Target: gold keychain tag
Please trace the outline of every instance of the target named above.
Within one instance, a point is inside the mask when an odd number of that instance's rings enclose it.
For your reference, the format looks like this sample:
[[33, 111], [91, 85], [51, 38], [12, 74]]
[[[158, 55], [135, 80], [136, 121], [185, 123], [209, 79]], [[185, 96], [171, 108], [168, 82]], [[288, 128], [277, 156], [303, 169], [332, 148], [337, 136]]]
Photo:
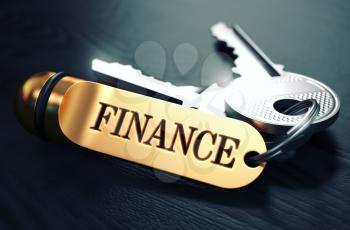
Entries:
[[263, 139], [257, 130], [243, 121], [222, 117], [179, 105], [104, 85], [85, 81], [73, 85], [65, 94], [59, 108], [59, 124], [62, 131], [69, 140], [83, 147], [147, 166], [224, 188], [236, 188], [244, 186], [255, 180], [263, 170], [265, 164], [254, 167], [247, 166], [244, 160], [245, 155], [251, 151], [262, 153], [267, 150]]

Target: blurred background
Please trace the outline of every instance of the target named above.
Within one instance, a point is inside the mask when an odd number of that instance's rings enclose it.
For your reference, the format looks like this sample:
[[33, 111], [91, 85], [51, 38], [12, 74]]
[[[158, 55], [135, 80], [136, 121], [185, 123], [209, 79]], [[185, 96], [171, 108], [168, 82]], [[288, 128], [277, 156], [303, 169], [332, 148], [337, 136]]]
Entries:
[[[346, 0], [247, 0], [175, 0], [171, 1], [153, 0], [106, 0], [96, 1], [2, 0], [0, 4], [0, 125], [0, 229], [181, 229], [347, 229], [350, 223], [348, 216], [350, 209], [350, 146], [349, 141], [350, 95], [349, 91], [350, 57], [350, 2]], [[272, 162], [258, 180], [247, 187], [237, 190], [224, 190], [184, 179], [180, 179], [140, 166], [73, 146], [45, 141], [26, 132], [17, 122], [13, 110], [13, 99], [20, 84], [31, 74], [44, 70], [63, 71], [91, 80], [96, 79], [90, 68], [92, 59], [97, 58], [109, 61], [116, 61], [142, 69], [145, 73], [178, 85], [207, 86], [214, 82], [236, 77], [230, 72], [235, 58], [231, 51], [217, 43], [209, 31], [210, 26], [219, 21], [240, 25], [268, 55], [274, 62], [284, 64], [287, 70], [314, 77], [333, 88], [340, 97], [342, 104], [339, 120], [327, 130], [314, 135], [308, 143], [299, 149], [294, 157], [288, 161]]]

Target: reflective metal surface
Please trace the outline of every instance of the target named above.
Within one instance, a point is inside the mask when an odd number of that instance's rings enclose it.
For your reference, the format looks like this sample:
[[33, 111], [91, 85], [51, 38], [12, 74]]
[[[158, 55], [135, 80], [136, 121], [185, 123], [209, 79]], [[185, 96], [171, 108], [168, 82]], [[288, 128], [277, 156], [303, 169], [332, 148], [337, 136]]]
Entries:
[[[81, 82], [71, 87], [64, 96], [59, 111], [59, 121], [61, 130], [68, 139], [77, 144], [84, 147], [130, 161], [224, 188], [235, 188], [244, 186], [255, 180], [262, 171], [265, 164], [254, 167], [247, 166], [244, 159], [246, 154], [251, 151], [262, 153], [266, 151], [265, 143], [258, 131], [248, 124], [239, 120], [229, 119], [161, 100], [137, 94], [131, 92], [92, 82]], [[179, 132], [179, 125], [184, 128]], [[143, 128], [138, 131], [137, 126]], [[127, 111], [123, 116], [123, 111]]]
[[225, 88], [225, 92], [220, 101], [215, 103], [220, 105], [221, 111], [225, 100], [225, 114], [231, 117], [242, 119], [252, 124], [261, 131], [272, 134], [279, 134], [284, 133], [290, 128], [298, 123], [302, 116], [293, 116], [280, 112], [292, 105], [292, 100], [301, 101], [308, 99], [315, 99], [320, 106], [320, 113], [309, 128], [313, 131], [318, 131], [327, 127], [337, 119], [340, 107], [340, 100], [334, 91], [324, 84], [312, 78], [298, 74], [284, 71], [284, 65], [274, 64], [268, 57], [239, 26], [229, 27], [220, 21], [211, 28], [212, 34], [220, 41], [225, 42], [228, 47], [233, 48], [233, 53], [239, 56], [235, 61], [236, 67], [232, 70], [241, 77], [235, 79]]
[[[34, 112], [36, 103], [40, 92], [45, 83], [49, 78], [55, 74], [55, 72], [43, 72], [32, 75], [28, 78], [22, 85], [19, 90], [15, 100], [15, 108], [17, 117], [23, 127], [30, 132], [35, 134], [38, 132], [35, 130], [34, 119]], [[46, 114], [44, 122], [44, 128], [45, 136], [49, 139], [64, 141], [67, 141], [60, 131], [58, 123], [58, 112], [59, 106], [65, 93], [69, 87], [78, 82], [83, 80], [70, 76], [66, 76], [57, 83], [52, 92], [49, 98], [48, 103], [46, 110]]]
[[[291, 99], [301, 101], [308, 99], [315, 99], [320, 106], [320, 112], [310, 127], [311, 130], [316, 131], [326, 128], [336, 120], [340, 107], [340, 102], [335, 92], [324, 84], [316, 80], [299, 74], [292, 73], [288, 73], [282, 77], [260, 79], [258, 77], [254, 80], [242, 77], [234, 80], [228, 87], [227, 95], [225, 100], [226, 104], [226, 112], [228, 116], [243, 119], [251, 123], [260, 130], [264, 132], [277, 134], [285, 132], [294, 125], [304, 116], [300, 115], [287, 115], [282, 113], [277, 110], [279, 106], [285, 107], [282, 100]], [[280, 100], [281, 105], [277, 105]]]

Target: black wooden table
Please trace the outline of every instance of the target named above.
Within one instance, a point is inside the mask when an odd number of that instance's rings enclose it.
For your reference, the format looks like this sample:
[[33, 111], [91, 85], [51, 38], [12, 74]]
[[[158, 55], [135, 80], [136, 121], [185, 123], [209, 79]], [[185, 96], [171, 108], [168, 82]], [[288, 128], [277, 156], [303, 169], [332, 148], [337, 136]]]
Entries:
[[[147, 1], [121, 0], [32, 1], [2, 0], [0, 4], [0, 106], [1, 127], [0, 138], [0, 229], [159, 229], [349, 229], [350, 197], [350, 127], [349, 123], [350, 117], [350, 62], [350, 2], [346, 0], [323, 1], [315, 0], [261, 0], [239, 1], [179, 0], [173, 1], [151, 0]], [[209, 32], [209, 27], [220, 19], [228, 23], [239, 23], [275, 62], [286, 64], [288, 70], [314, 77], [332, 87], [341, 98], [342, 106], [338, 121], [329, 129], [314, 135], [308, 143], [299, 149], [294, 157], [288, 161], [270, 163], [257, 181], [247, 187], [236, 190], [223, 190], [184, 179], [180, 179], [159, 173], [147, 168], [73, 146], [43, 141], [22, 129], [16, 120], [12, 102], [17, 87], [30, 74], [44, 70], [64, 71], [90, 79], [95, 78], [89, 66], [93, 58], [118, 61], [138, 67], [147, 73], [178, 85], [192, 84], [198, 86], [204, 86], [228, 76], [219, 72], [229, 70], [232, 65], [232, 57], [220, 55], [225, 49], [217, 45]], [[182, 67], [174, 59], [175, 51], [179, 46], [192, 52], [179, 53]]]

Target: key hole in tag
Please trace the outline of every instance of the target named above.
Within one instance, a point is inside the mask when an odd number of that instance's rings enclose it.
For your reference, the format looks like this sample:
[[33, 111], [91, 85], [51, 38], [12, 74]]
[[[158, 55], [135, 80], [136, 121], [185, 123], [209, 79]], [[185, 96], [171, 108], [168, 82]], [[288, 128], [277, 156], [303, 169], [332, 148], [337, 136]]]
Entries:
[[288, 115], [294, 116], [301, 115], [307, 112], [307, 108], [300, 110], [295, 113], [290, 113], [284, 112], [288, 109], [294, 105], [300, 102], [300, 101], [293, 99], [281, 99], [277, 101], [273, 104], [274, 109], [280, 113], [287, 115]]
[[249, 158], [259, 155], [259, 153], [254, 151], [250, 151], [246, 153], [244, 157], [244, 161], [247, 166], [251, 168], [254, 168], [259, 166], [260, 165], [253, 164], [252, 161], [251, 162]]

